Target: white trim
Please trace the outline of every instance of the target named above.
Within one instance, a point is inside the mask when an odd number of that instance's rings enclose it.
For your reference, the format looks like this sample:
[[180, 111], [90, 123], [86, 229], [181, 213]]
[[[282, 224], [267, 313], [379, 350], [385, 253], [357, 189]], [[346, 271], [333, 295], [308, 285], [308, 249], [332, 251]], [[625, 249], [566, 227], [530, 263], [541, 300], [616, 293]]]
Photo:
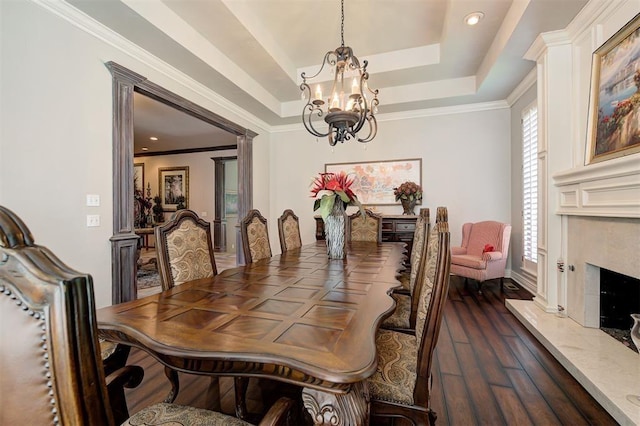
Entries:
[[525, 77], [514, 89], [506, 98], [507, 104], [511, 107], [532, 87], [536, 84], [537, 80], [537, 68], [535, 65], [532, 70]]

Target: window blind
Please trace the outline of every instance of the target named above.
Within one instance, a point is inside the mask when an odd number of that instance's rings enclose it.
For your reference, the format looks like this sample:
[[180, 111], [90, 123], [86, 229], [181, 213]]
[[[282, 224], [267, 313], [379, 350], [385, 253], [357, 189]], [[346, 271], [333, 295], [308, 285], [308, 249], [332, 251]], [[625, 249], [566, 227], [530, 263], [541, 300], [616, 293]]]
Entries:
[[522, 120], [523, 154], [523, 253], [524, 259], [537, 264], [537, 240], [538, 206], [537, 202], [538, 184], [538, 165], [537, 156], [538, 152], [537, 141], [537, 106], [533, 105], [523, 111]]

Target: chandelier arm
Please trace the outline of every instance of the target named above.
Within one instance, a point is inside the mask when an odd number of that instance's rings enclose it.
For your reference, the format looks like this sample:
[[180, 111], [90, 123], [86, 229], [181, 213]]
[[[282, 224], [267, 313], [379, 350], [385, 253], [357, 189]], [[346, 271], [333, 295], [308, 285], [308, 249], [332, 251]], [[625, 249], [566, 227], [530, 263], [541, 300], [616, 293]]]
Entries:
[[[325, 137], [329, 135], [331, 131], [331, 128], [327, 133], [323, 133], [317, 130], [313, 125], [312, 119], [312, 115], [315, 113], [318, 117], [322, 117], [323, 111], [318, 107], [308, 102], [304, 109], [303, 108], [302, 119], [303, 123], [308, 132], [317, 137]], [[305, 112], [309, 112], [305, 117]]]
[[[308, 79], [310, 80], [316, 78], [322, 71], [327, 64], [331, 66], [335, 66], [337, 61], [337, 59], [335, 51], [328, 51], [325, 55], [323, 59], [321, 67], [317, 73], [312, 76], [307, 77], [305, 72], [302, 72], [301, 76], [304, 82]], [[331, 57], [333, 56], [334, 58]]]
[[357, 141], [363, 143], [367, 143], [374, 139], [377, 133], [377, 121], [375, 117], [376, 116], [370, 115], [371, 116], [367, 117], [367, 121], [369, 125], [369, 134], [364, 138], [357, 138]]

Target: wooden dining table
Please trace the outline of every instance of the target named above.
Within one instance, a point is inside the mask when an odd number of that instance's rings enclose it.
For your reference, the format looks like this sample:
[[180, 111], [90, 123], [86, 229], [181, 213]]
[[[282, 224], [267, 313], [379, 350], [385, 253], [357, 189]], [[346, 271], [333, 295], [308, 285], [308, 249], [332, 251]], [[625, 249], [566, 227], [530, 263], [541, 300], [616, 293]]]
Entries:
[[404, 243], [348, 242], [345, 260], [328, 260], [324, 241], [319, 242], [247, 265], [225, 270], [214, 277], [192, 281], [151, 296], [97, 310], [99, 338], [143, 349], [166, 366], [178, 371], [200, 374], [269, 378], [303, 386], [302, 401], [316, 424], [368, 424], [368, 393], [365, 380], [374, 373], [377, 366], [375, 336], [380, 323], [394, 309], [394, 300], [388, 295], [398, 286], [397, 275], [406, 256]]

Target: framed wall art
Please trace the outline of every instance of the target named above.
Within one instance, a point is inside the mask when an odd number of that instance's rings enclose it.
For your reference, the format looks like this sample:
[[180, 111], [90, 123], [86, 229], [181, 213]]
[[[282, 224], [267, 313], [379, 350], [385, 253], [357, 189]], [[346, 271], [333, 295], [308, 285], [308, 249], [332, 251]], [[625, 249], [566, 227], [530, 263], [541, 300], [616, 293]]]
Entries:
[[144, 163], [134, 163], [134, 193], [143, 193], [145, 187], [144, 176]]
[[325, 172], [336, 173], [343, 171], [353, 175], [355, 179], [352, 188], [359, 201], [365, 205], [397, 205], [393, 189], [406, 181], [412, 181], [421, 185], [421, 173], [422, 159], [402, 159], [396, 160], [369, 162], [339, 163], [325, 164]]
[[587, 139], [588, 151], [586, 164], [610, 159], [634, 153], [640, 152], [640, 13], [628, 23], [593, 53]]
[[188, 208], [189, 192], [189, 166], [179, 167], [159, 168], [159, 186], [162, 205], [164, 211], [175, 211], [179, 208]]

